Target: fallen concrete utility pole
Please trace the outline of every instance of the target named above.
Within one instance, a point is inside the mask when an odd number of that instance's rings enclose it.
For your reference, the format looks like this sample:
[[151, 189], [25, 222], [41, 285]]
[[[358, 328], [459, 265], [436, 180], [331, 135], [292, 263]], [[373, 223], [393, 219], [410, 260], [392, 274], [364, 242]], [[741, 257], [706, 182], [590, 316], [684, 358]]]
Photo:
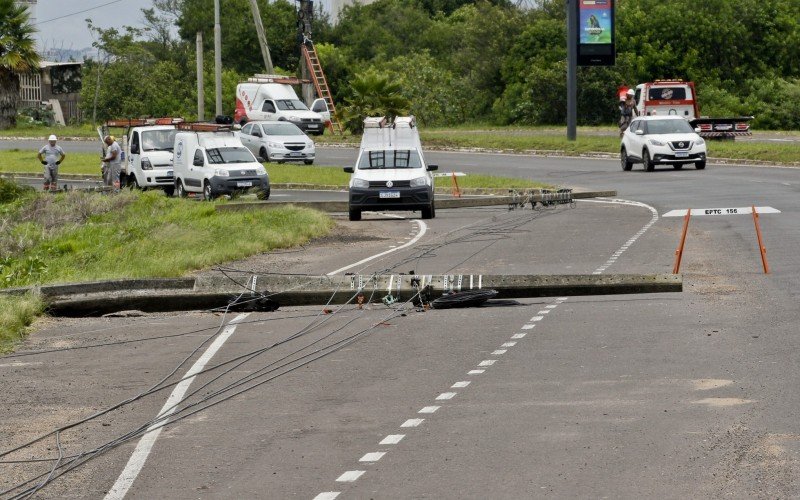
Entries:
[[360, 294], [365, 302], [379, 302], [391, 295], [392, 302], [412, 300], [422, 290], [430, 301], [446, 293], [464, 290], [491, 289], [498, 291], [497, 299], [510, 298], [675, 292], [682, 292], [682, 276], [670, 274], [636, 275], [630, 274], [602, 275], [345, 275], [341, 276], [243, 275], [235, 277], [238, 282], [224, 276], [171, 279], [124, 280], [11, 289], [2, 292], [19, 294], [31, 291], [42, 295], [51, 314], [69, 316], [93, 316], [126, 310], [157, 312], [223, 308], [237, 298], [244, 302], [261, 297], [268, 297], [281, 306], [357, 303]]

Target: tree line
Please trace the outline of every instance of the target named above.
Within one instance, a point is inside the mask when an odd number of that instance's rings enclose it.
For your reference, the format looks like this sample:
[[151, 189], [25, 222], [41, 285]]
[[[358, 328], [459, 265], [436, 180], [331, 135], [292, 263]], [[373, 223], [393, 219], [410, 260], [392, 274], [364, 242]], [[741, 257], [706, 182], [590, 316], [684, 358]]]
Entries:
[[[379, 0], [373, 4], [346, 6], [336, 24], [318, 9], [311, 33], [335, 99], [348, 123], [356, 127], [362, 114], [380, 112], [386, 105], [413, 114], [425, 125], [493, 124], [558, 125], [566, 122], [566, 13], [564, 0], [541, 0], [532, 8], [522, 9], [508, 0]], [[753, 115], [755, 129], [800, 129], [800, 3], [796, 0], [618, 0], [616, 16], [617, 65], [578, 68], [578, 121], [584, 125], [612, 124], [616, 119], [616, 88], [657, 79], [680, 78], [696, 82], [702, 115]], [[84, 65], [82, 104], [85, 116], [97, 120], [121, 116], [193, 115], [196, 111], [195, 35], [204, 32], [206, 110], [214, 110], [213, 45], [213, 11], [210, 0], [154, 0], [152, 8], [143, 10], [146, 27], [101, 29], [89, 24], [96, 33], [98, 54]], [[221, 0], [224, 113], [233, 115], [235, 83], [264, 70], [248, 0]], [[258, 0], [276, 71], [297, 75], [300, 59], [294, 2]]]

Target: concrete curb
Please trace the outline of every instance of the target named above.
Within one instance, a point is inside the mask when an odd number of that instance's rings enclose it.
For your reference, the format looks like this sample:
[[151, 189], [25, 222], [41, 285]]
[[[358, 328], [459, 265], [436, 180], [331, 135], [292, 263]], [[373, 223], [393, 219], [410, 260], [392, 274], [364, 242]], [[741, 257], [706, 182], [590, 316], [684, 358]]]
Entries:
[[139, 310], [149, 312], [182, 311], [225, 307], [238, 298], [242, 304], [235, 309], [264, 310], [265, 298], [280, 306], [314, 305], [356, 303], [356, 295], [363, 295], [366, 302], [379, 302], [389, 294], [394, 300], [405, 301], [417, 295], [419, 290], [425, 290], [431, 300], [445, 293], [474, 289], [493, 289], [499, 291], [498, 298], [510, 298], [676, 292], [682, 291], [682, 276], [669, 274], [567, 275], [430, 275], [423, 276], [399, 275], [368, 276], [364, 275], [324, 276], [268, 275], [264, 276], [243, 274], [232, 279], [223, 276], [167, 279], [118, 280], [56, 285], [0, 290], [4, 294], [37, 293], [43, 298], [51, 314], [67, 316], [94, 316], [125, 310]]
[[[259, 209], [270, 209], [289, 205], [309, 208], [325, 212], [345, 212], [349, 210], [347, 201], [309, 202], [298, 201], [288, 202], [260, 201], [258, 202], [238, 202], [216, 205], [215, 209], [220, 212]], [[463, 208], [485, 206], [509, 205], [516, 200], [510, 196], [482, 195], [475, 195], [456, 198], [436, 199], [436, 209]], [[611, 190], [609, 191], [589, 191], [572, 193], [573, 199], [579, 199], [603, 197], [613, 197], [617, 195], [617, 191]], [[542, 202], [542, 195], [535, 195], [531, 197], [531, 201]], [[392, 207], [388, 206], [386, 210], [391, 211]], [[507, 194], [509, 190], [501, 190]]]

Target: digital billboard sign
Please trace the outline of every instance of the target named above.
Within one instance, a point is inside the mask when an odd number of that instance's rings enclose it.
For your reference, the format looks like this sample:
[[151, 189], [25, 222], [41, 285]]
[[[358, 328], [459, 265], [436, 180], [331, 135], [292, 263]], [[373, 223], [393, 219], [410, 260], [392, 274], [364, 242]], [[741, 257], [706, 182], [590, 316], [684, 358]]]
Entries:
[[578, 12], [578, 65], [588, 66], [593, 65], [614, 65], [615, 61], [614, 10], [614, 0], [578, 0], [577, 4]]

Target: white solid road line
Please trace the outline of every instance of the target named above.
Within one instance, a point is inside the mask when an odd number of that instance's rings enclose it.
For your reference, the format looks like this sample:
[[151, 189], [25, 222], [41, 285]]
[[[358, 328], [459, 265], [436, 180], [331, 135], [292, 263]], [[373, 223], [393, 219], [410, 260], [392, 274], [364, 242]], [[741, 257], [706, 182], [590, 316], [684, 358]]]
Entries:
[[113, 486], [105, 496], [105, 500], [116, 500], [124, 498], [126, 494], [142, 469], [150, 453], [164, 426], [168, 421], [167, 417], [173, 413], [183, 398], [194, 379], [196, 374], [202, 371], [214, 355], [224, 344], [229, 337], [234, 333], [236, 326], [230, 323], [241, 321], [250, 314], [241, 314], [233, 319], [202, 355], [195, 362], [180, 382], [175, 387], [157, 416], [158, 422], [149, 427], [147, 433], [141, 438], [127, 464]]
[[348, 270], [354, 267], [361, 265], [370, 261], [388, 254], [411, 246], [424, 236], [427, 230], [427, 224], [421, 220], [413, 220], [411, 221], [419, 225], [419, 232], [410, 240], [401, 246], [393, 247], [388, 250], [363, 259], [362, 260], [331, 272], [327, 273], [328, 276], [335, 275]]

